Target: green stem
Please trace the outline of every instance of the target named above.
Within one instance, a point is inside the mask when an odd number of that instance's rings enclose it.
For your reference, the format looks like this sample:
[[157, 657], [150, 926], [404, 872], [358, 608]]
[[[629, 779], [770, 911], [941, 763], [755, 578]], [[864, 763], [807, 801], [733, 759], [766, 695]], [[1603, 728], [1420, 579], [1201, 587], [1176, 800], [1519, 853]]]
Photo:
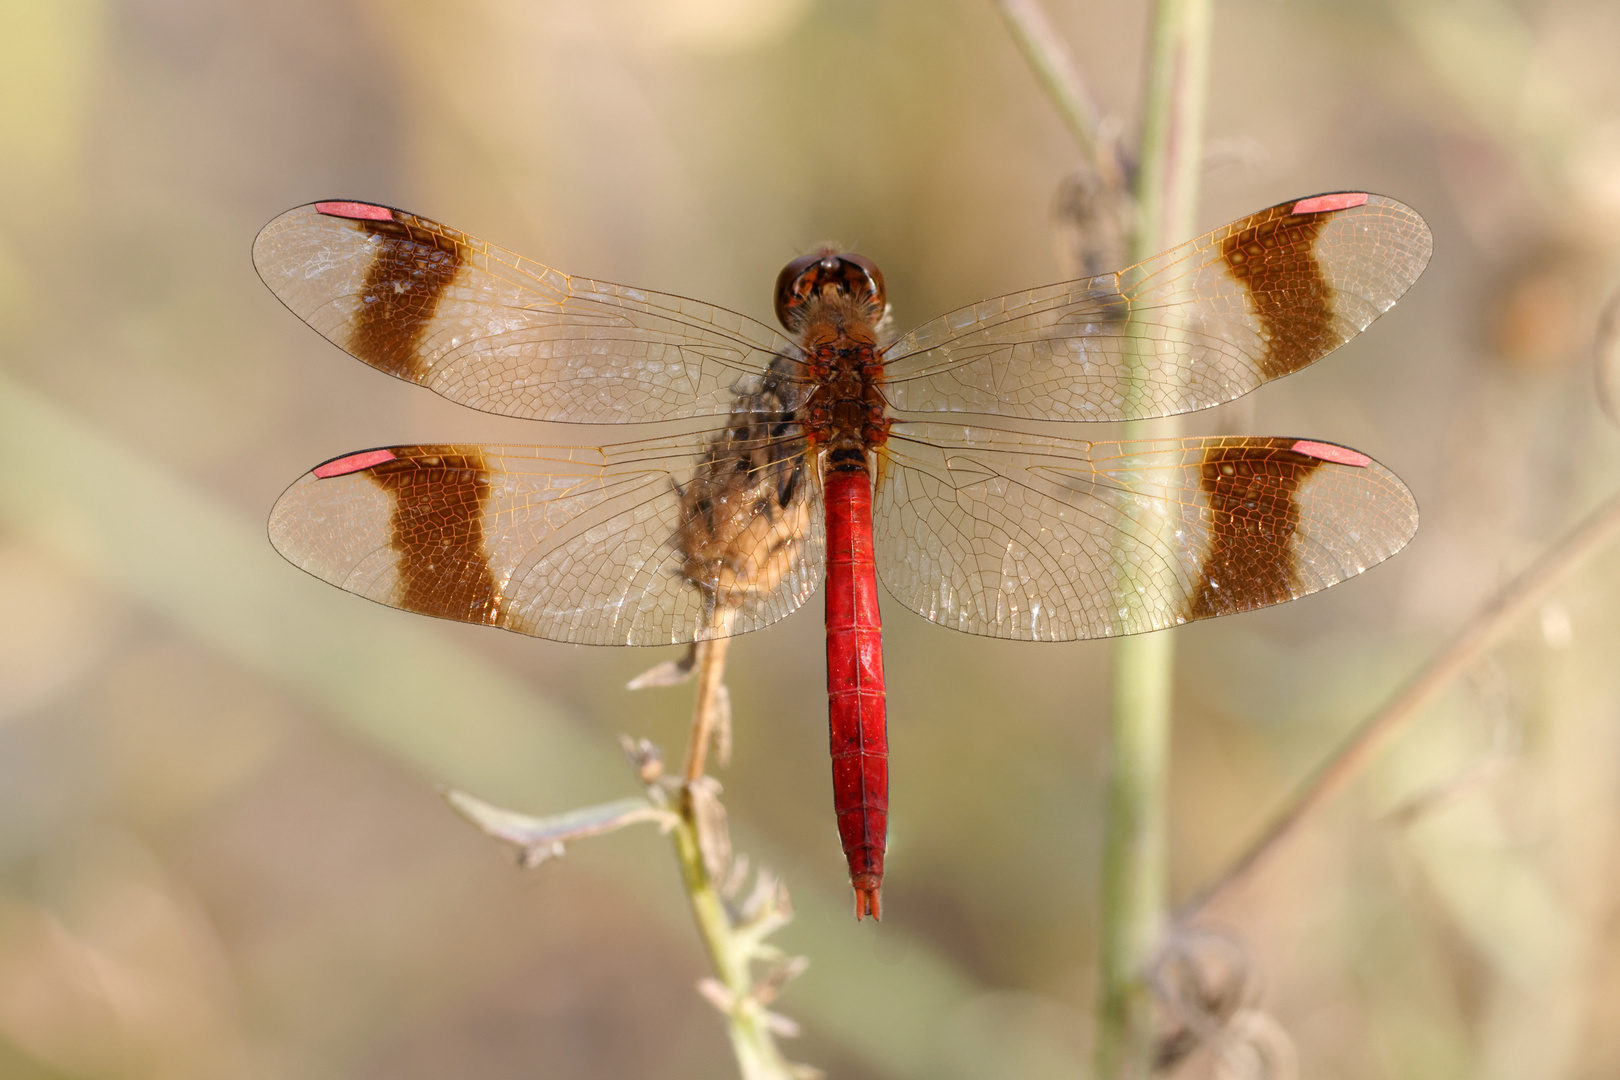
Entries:
[[698, 929], [719, 980], [736, 1004], [726, 1012], [728, 1034], [743, 1080], [789, 1080], [790, 1076], [765, 1020], [765, 1010], [750, 995], [752, 980], [749, 951], [734, 931], [722, 899], [705, 866], [697, 825], [688, 803], [671, 833], [682, 870], [683, 882]]
[[[758, 941], [736, 926], [711, 875], [703, 844], [705, 831], [699, 819], [699, 794], [693, 789], [704, 782], [703, 767], [707, 745], [713, 733], [729, 637], [722, 635], [699, 644], [697, 693], [677, 823], [671, 831], [692, 913], [716, 974], [730, 1001], [721, 1009], [726, 1017], [728, 1034], [743, 1080], [792, 1080], [794, 1072], [778, 1048], [768, 1022], [766, 1006], [756, 997], [751, 963], [759, 954]], [[729, 617], [720, 626], [729, 631]]]
[[[1096, 1074], [1099, 1080], [1144, 1079], [1153, 1071], [1154, 1045], [1149, 969], [1159, 945], [1166, 905], [1166, 819], [1174, 640], [1163, 631], [1123, 638], [1116, 644], [1113, 671], [1113, 704], [1100, 915], [1098, 1015], [1096, 1029]], [[1154, 9], [1147, 66], [1140, 162], [1136, 180], [1132, 257], [1136, 262], [1192, 235], [1200, 155], [1211, 16], [1211, 0], [1159, 0]], [[1174, 421], [1133, 420], [1125, 425], [1125, 439], [1173, 436]]]
[[1139, 168], [1135, 181], [1136, 217], [1132, 240], [1133, 263], [1192, 236], [1196, 211], [1211, 22], [1211, 0], [1159, 0], [1154, 9], [1146, 82]]

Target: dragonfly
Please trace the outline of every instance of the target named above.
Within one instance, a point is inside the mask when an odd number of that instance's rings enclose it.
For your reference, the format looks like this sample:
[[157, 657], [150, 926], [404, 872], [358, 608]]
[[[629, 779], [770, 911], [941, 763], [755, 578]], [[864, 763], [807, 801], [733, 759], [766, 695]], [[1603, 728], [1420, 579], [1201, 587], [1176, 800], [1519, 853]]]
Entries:
[[878, 579], [895, 602], [944, 627], [1003, 639], [1062, 641], [1141, 633], [1292, 600], [1354, 576], [1400, 550], [1417, 530], [1417, 506], [1403, 482], [1363, 452], [1297, 436], [1092, 441], [1074, 437], [1075, 424], [1169, 416], [1223, 403], [1323, 358], [1387, 311], [1425, 269], [1433, 242], [1422, 217], [1395, 199], [1342, 191], [1280, 203], [1121, 271], [991, 298], [891, 335], [883, 274], [870, 259], [827, 246], [792, 260], [778, 276], [773, 299], [781, 330], [701, 301], [564, 274], [426, 218], [374, 203], [334, 200], [297, 207], [272, 220], [254, 241], [254, 264], [274, 295], [317, 332], [368, 365], [486, 413], [558, 423], [659, 425], [646, 438], [597, 446], [399, 445], [348, 453], [312, 468], [279, 498], [268, 525], [272, 543], [292, 564], [340, 588], [397, 609], [572, 643], [650, 646], [700, 642], [760, 629], [792, 613], [823, 587], [834, 807], [859, 918], [881, 915], [889, 779]]

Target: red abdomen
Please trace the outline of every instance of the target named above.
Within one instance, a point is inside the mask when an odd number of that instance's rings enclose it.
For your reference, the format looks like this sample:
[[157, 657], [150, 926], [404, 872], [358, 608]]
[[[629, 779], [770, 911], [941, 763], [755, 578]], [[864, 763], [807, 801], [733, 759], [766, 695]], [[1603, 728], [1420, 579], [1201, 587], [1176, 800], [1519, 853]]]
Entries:
[[871, 482], [865, 471], [830, 472], [824, 477], [827, 547], [826, 610], [830, 742], [835, 805], [840, 833], [855, 893], [855, 915], [880, 917], [880, 893], [886, 837], [888, 780], [885, 696], [871, 518]]

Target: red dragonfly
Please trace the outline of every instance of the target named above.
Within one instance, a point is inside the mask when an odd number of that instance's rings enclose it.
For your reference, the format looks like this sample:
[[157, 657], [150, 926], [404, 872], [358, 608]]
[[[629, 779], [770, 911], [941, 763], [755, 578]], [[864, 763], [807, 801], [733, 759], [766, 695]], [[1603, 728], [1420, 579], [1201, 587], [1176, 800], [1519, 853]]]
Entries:
[[1104, 443], [960, 422], [958, 414], [1066, 423], [1162, 416], [1213, 406], [1316, 361], [1365, 328], [1405, 292], [1427, 264], [1432, 235], [1411, 208], [1374, 194], [1337, 192], [1276, 205], [1118, 273], [1060, 283], [979, 302], [891, 339], [882, 274], [867, 258], [824, 248], [790, 262], [777, 281], [774, 307], [787, 336], [745, 316], [681, 297], [569, 276], [419, 216], [369, 203], [331, 200], [292, 209], [265, 226], [253, 248], [261, 278], [296, 315], [361, 361], [476, 409], [507, 416], [586, 424], [690, 421], [688, 433], [595, 447], [412, 445], [355, 452], [317, 466], [280, 497], [269, 524], [272, 543], [291, 562], [325, 581], [391, 607], [573, 643], [666, 646], [755, 630], [794, 612], [825, 580], [830, 731], [835, 805], [859, 917], [879, 914], [888, 807], [887, 747], [877, 577], [895, 600], [931, 621], [969, 633], [1024, 640], [1072, 640], [1143, 632], [1286, 601], [1344, 580], [1399, 551], [1416, 531], [1416, 504], [1398, 478], [1358, 451], [1309, 439], [1228, 437]]

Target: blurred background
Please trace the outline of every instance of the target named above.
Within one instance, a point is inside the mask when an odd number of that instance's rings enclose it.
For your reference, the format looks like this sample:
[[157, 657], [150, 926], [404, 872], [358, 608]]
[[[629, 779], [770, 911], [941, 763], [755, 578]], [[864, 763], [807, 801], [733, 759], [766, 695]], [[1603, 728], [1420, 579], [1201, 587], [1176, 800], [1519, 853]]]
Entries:
[[[735, 1074], [719, 1019], [692, 987], [707, 972], [666, 843], [649, 828], [592, 841], [531, 872], [447, 811], [436, 784], [541, 814], [634, 793], [613, 738], [626, 731], [680, 752], [690, 691], [624, 691], [626, 680], [678, 650], [589, 649], [434, 622], [368, 604], [297, 573], [263, 539], [266, 513], [283, 487], [319, 460], [378, 443], [591, 438], [479, 415], [364, 368], [302, 326], [256, 279], [248, 249], [265, 220], [313, 198], [357, 198], [407, 207], [568, 271], [702, 298], [769, 321], [769, 288], [784, 261], [832, 237], [882, 266], [902, 328], [979, 298], [1062, 278], [1066, 237], [1054, 206], [1079, 157], [987, 0], [484, 0], [451, 6], [418, 0], [0, 0], [0, 758], [0, 1076], [22, 1078], [699, 1078]], [[1341, 737], [1620, 482], [1620, 439], [1593, 403], [1592, 339], [1604, 298], [1620, 281], [1620, 4], [1590, 0], [1412, 0], [1387, 4], [1227, 0], [1217, 5], [1200, 229], [1292, 197], [1345, 188], [1380, 191], [1417, 207], [1436, 233], [1431, 269], [1388, 316], [1325, 363], [1197, 419], [1194, 430], [1311, 436], [1360, 447], [1406, 479], [1424, 512], [1416, 542], [1368, 575], [1295, 604], [1178, 630], [1172, 856], [1177, 897], [1214, 875]], [[1587, 564], [1422, 717], [1376, 767], [1211, 914], [1251, 952], [1261, 998], [1310, 1077], [1614, 1077], [1620, 1064], [1620, 549]], [[739, 847], [786, 878], [800, 915], [780, 941], [813, 962], [778, 1005], [806, 1028], [788, 1052], [841, 1078], [1086, 1076], [1109, 645], [1004, 643], [944, 631], [886, 606], [894, 808], [883, 924], [854, 924], [830, 808], [818, 601], [812, 610], [736, 642], [730, 659], [737, 751], [722, 779]], [[1050, 3], [1102, 110], [1134, 132], [1146, 12], [1142, 4]]]

